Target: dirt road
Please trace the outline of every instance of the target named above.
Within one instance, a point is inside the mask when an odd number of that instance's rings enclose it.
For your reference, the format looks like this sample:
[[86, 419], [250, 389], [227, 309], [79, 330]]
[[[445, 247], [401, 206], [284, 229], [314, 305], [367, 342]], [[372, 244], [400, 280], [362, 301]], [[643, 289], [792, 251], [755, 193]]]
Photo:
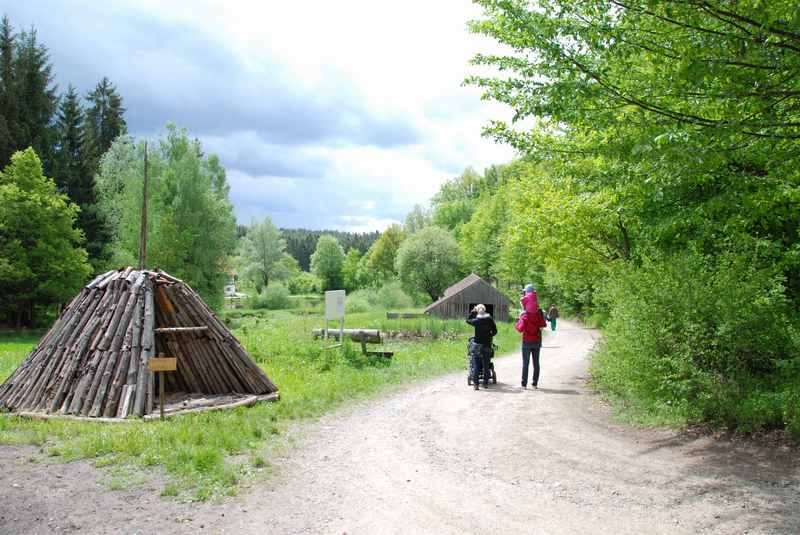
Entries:
[[264, 533], [265, 526], [273, 526], [275, 533], [375, 534], [380, 533], [494, 534], [505, 533], [800, 533], [800, 465], [795, 452], [772, 452], [704, 439], [684, 439], [668, 431], [634, 430], [613, 424], [607, 409], [585, 387], [587, 358], [597, 334], [564, 321], [557, 333], [546, 340], [542, 356], [543, 369], [539, 391], [519, 389], [520, 362], [516, 354], [496, 362], [499, 384], [477, 392], [467, 388], [464, 373], [447, 376], [323, 420], [303, 448], [290, 458], [273, 490], [254, 492], [229, 506], [224, 517], [194, 519], [225, 533]]
[[[128, 533], [244, 533], [407, 534], [718, 533], [800, 533], [800, 464], [797, 451], [768, 449], [706, 437], [694, 438], [663, 430], [638, 430], [614, 424], [606, 407], [585, 388], [587, 357], [597, 335], [565, 320], [557, 333], [546, 340], [542, 356], [543, 371], [539, 391], [519, 389], [519, 358], [516, 354], [496, 361], [499, 384], [487, 390], [472, 391], [462, 372], [410, 387], [385, 398], [358, 404], [313, 423], [273, 479], [221, 504], [184, 505], [149, 499], [147, 507], [136, 513], [123, 505], [131, 499], [92, 512], [99, 518], [116, 514], [108, 532], [126, 524]], [[103, 531], [102, 525], [76, 516], [67, 520], [82, 524], [81, 532]]]

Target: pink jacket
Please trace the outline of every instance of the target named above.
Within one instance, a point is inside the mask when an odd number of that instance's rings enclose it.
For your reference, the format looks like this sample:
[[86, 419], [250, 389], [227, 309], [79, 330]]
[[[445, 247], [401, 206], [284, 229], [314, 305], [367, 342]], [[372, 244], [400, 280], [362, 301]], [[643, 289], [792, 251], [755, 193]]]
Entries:
[[535, 290], [531, 293], [526, 293], [520, 300], [521, 305], [524, 311], [529, 313], [533, 313], [539, 310], [538, 296]]

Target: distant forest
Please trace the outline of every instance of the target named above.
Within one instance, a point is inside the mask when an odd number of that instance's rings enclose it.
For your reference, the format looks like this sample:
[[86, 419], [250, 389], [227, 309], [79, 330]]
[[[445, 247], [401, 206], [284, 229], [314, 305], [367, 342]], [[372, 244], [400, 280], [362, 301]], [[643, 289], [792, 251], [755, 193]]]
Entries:
[[357, 250], [362, 256], [380, 236], [379, 232], [360, 233], [326, 230], [286, 229], [280, 229], [286, 242], [286, 251], [297, 260], [302, 270], [309, 271], [310, 267], [310, 258], [316, 247], [320, 235], [332, 235], [338, 240], [345, 252], [351, 249]]

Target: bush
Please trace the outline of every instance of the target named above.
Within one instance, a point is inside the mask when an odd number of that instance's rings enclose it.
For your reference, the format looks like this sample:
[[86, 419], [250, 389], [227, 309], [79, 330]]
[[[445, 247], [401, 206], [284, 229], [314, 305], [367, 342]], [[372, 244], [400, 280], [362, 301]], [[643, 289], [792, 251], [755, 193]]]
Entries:
[[357, 290], [346, 297], [346, 303], [345, 305], [346, 313], [360, 313], [367, 312], [373, 308], [367, 295], [368, 291], [364, 290]]
[[317, 277], [310, 273], [306, 272], [302, 272], [288, 280], [288, 288], [292, 295], [297, 295], [315, 293], [321, 291], [321, 283]]
[[277, 283], [273, 283], [256, 296], [250, 299], [249, 307], [255, 309], [265, 309], [276, 310], [289, 308], [290, 304], [290, 294], [288, 289], [283, 284]]
[[741, 257], [710, 259], [701, 255], [688, 253], [680, 256], [644, 261], [641, 266], [630, 267], [611, 277], [608, 285], [599, 294], [609, 314], [604, 341], [593, 362], [592, 372], [597, 385], [638, 409], [691, 419], [700, 419], [751, 431], [791, 425], [798, 416], [791, 414], [788, 375], [779, 373], [797, 354], [798, 346], [781, 279], [773, 272]]
[[390, 282], [378, 289], [377, 296], [378, 305], [386, 309], [405, 309], [414, 307], [414, 301], [402, 288], [400, 282]]
[[399, 282], [390, 282], [377, 289], [364, 289], [358, 290], [347, 296], [346, 305], [346, 310], [351, 313], [364, 312], [375, 309], [385, 310], [396, 309], [405, 309], [414, 307], [414, 300], [403, 291]]

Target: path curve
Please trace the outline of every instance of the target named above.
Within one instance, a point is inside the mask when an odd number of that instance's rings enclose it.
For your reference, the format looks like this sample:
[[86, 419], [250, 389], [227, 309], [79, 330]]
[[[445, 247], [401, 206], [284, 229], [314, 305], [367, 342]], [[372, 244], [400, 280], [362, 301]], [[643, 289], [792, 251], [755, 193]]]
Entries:
[[557, 333], [547, 337], [542, 354], [542, 375], [539, 391], [519, 389], [519, 358], [516, 354], [496, 360], [499, 384], [477, 392], [467, 387], [464, 373], [453, 374], [407, 388], [385, 398], [365, 402], [323, 418], [284, 462], [274, 480], [223, 506], [197, 509], [192, 524], [217, 533], [446, 534], [561, 533], [800, 533], [800, 468], [796, 451], [767, 449], [701, 437], [686, 437], [667, 430], [642, 430], [614, 424], [606, 406], [585, 387], [588, 357], [598, 333], [563, 320]]

